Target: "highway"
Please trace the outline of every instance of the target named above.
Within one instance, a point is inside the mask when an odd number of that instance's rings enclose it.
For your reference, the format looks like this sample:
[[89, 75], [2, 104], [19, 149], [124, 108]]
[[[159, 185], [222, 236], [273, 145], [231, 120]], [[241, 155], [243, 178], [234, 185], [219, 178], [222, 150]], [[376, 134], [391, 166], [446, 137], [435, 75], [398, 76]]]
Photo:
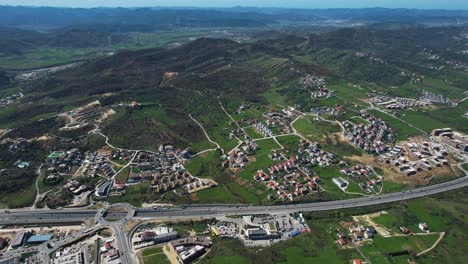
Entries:
[[[344, 200], [310, 203], [267, 206], [254, 206], [219, 204], [192, 206], [185, 206], [165, 208], [141, 209], [134, 208], [128, 204], [114, 204], [102, 209], [94, 210], [80, 208], [56, 210], [27, 208], [10, 210], [0, 213], [0, 224], [24, 225], [25, 226], [46, 224], [47, 225], [57, 225], [76, 224], [88, 220], [94, 220], [95, 223], [63, 239], [55, 239], [37, 246], [29, 248], [20, 248], [16, 250], [11, 250], [4, 254], [4, 258], [11, 257], [30, 252], [40, 252], [39, 257], [44, 264], [49, 262], [49, 254], [68, 244], [79, 240], [104, 228], [112, 228], [118, 247], [121, 253], [120, 260], [122, 264], [134, 264], [136, 258], [132, 250], [130, 238], [125, 230], [125, 223], [132, 218], [147, 219], [158, 219], [162, 220], [169, 219], [208, 218], [230, 215], [273, 214], [278, 213], [307, 212], [333, 210], [362, 207], [406, 200], [440, 193], [461, 188], [468, 186], [468, 176], [466, 176], [447, 182], [405, 191]], [[467, 175], [467, 171], [459, 163], [459, 168]], [[127, 210], [109, 210], [114, 207], [124, 208]], [[115, 222], [110, 222], [105, 219], [121, 219]]]
[[[167, 219], [209, 217], [214, 217], [220, 215], [233, 215], [256, 214], [296, 212], [300, 211], [305, 212], [321, 211], [360, 207], [394, 202], [432, 195], [468, 186], [468, 176], [447, 182], [405, 191], [343, 200], [309, 203], [267, 206], [228, 205], [224, 204], [216, 205], [207, 205], [175, 207], [158, 209], [137, 209], [134, 218], [155, 219]], [[61, 210], [39, 209], [26, 208], [24, 209], [18, 209], [0, 213], [0, 223], [5, 224], [30, 225], [39, 224], [64, 224], [87, 221], [95, 218], [97, 210], [81, 209], [65, 209]], [[113, 212], [111, 217], [121, 217], [123, 213]]]

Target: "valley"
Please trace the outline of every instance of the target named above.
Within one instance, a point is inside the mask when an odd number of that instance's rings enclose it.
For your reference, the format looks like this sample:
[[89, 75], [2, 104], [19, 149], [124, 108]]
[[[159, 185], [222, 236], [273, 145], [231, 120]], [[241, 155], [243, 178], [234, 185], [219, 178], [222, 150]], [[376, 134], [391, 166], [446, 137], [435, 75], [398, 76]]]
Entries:
[[[0, 99], [0, 221], [8, 246], [0, 251], [0, 255], [34, 263], [49, 263], [84, 257], [90, 263], [255, 263], [295, 263], [325, 261], [333, 263], [461, 263], [463, 250], [459, 244], [465, 223], [460, 213], [465, 208], [468, 155], [468, 34], [466, 12], [448, 11], [442, 15], [433, 10], [421, 11], [420, 18], [392, 9], [386, 11], [403, 17], [400, 25], [372, 8], [347, 12], [336, 10], [290, 10], [158, 9], [60, 10], [69, 17], [57, 16], [59, 9], [45, 8], [41, 11], [0, 6]], [[39, 20], [48, 22], [36, 25], [21, 14], [26, 10]], [[131, 23], [121, 22], [130, 17], [136, 20]], [[18, 12], [16, 17], [9, 16], [7, 11]], [[27, 25], [18, 25], [20, 16]], [[45, 20], [43, 12], [52, 14]]]

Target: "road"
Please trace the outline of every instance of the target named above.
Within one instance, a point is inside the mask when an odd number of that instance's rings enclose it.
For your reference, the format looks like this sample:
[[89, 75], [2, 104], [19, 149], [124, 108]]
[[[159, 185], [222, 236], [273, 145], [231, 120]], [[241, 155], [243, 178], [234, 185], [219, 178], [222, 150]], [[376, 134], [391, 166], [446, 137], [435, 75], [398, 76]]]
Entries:
[[[49, 263], [49, 254], [66, 245], [74, 242], [105, 228], [111, 228], [116, 238], [116, 242], [121, 253], [120, 261], [124, 264], [134, 264], [135, 260], [130, 243], [130, 238], [125, 229], [125, 223], [132, 218], [170, 220], [178, 219], [211, 218], [229, 215], [250, 215], [282, 213], [324, 211], [375, 205], [411, 199], [440, 193], [468, 186], [468, 173], [460, 162], [459, 168], [465, 173], [465, 177], [443, 183], [411, 190], [365, 197], [344, 200], [312, 203], [266, 206], [256, 206], [216, 204], [212, 205], [186, 206], [167, 208], [136, 209], [127, 204], [115, 204], [103, 209], [96, 210], [84, 209], [65, 209], [59, 210], [26, 208], [0, 212], [0, 224], [31, 225], [48, 224], [50, 225], [80, 223], [86, 220], [95, 220], [96, 224], [87, 227], [74, 234], [62, 239], [54, 239], [41, 245], [29, 248], [23, 248], [8, 251], [3, 257], [7, 258], [30, 252], [40, 252], [39, 256], [43, 263]], [[126, 207], [126, 211], [106, 211], [113, 207]], [[104, 214], [109, 218], [122, 219], [113, 223], [104, 219]]]
[[202, 130], [206, 137], [208, 141], [216, 145], [217, 149], [220, 149], [224, 155], [224, 149], [222, 149], [220, 145], [216, 142], [212, 140], [205, 129], [201, 123], [194, 118], [193, 117], [191, 114], [187, 115], [191, 118], [191, 120], [195, 122]]
[[[254, 214], [300, 212], [306, 212], [321, 211], [360, 207], [400, 201], [436, 194], [468, 186], [468, 176], [447, 182], [405, 191], [343, 200], [311, 203], [266, 206], [228, 205], [224, 204], [216, 205], [207, 205], [176, 207], [163, 209], [137, 209], [134, 218], [169, 219], [197, 217], [213, 217], [221, 215], [233, 215]], [[0, 213], [0, 223], [5, 224], [31, 225], [36, 224], [62, 224], [78, 222], [94, 218], [97, 212], [96, 210], [84, 209], [72, 209], [54, 210], [44, 209], [40, 210], [28, 208], [23, 208]], [[460, 169], [467, 173], [460, 164]]]

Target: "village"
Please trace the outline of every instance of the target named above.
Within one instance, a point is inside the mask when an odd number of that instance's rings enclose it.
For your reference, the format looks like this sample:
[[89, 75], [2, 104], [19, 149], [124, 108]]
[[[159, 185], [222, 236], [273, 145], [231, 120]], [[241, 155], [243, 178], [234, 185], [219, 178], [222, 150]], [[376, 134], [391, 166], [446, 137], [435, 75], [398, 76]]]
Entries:
[[355, 124], [348, 120], [343, 123], [346, 130], [346, 138], [352, 143], [357, 146], [361, 148], [365, 151], [371, 154], [381, 154], [386, 152], [390, 149], [391, 145], [395, 143], [396, 139], [392, 131], [383, 120], [374, 116], [370, 114], [365, 110], [362, 110], [360, 117], [367, 122]]
[[292, 154], [290, 157], [286, 156], [284, 151], [275, 151], [269, 156], [276, 164], [260, 170], [253, 176], [254, 180], [258, 182], [262, 182], [268, 186], [268, 188], [274, 191], [280, 199], [293, 201], [295, 199], [310, 193], [321, 191], [320, 187], [321, 181], [320, 176], [313, 175], [312, 166], [319, 166], [324, 167], [332, 165], [335, 158], [333, 154], [321, 150], [318, 144], [314, 144], [301, 140], [298, 145], [297, 154]]
[[368, 96], [373, 96], [368, 100], [371, 102], [379, 106], [389, 110], [403, 109], [421, 107], [426, 107], [432, 105], [431, 101], [425, 100], [426, 101], [409, 98], [394, 97], [385, 95], [370, 95]]

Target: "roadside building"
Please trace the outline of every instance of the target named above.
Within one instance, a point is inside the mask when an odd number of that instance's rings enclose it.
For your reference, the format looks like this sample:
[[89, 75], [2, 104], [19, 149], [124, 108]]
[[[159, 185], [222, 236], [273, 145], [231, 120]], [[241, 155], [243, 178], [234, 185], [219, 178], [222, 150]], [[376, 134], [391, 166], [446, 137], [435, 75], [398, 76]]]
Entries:
[[97, 194], [100, 196], [107, 196], [109, 192], [112, 185], [112, 180], [108, 181], [101, 185], [98, 189]]
[[28, 239], [26, 243], [29, 245], [38, 245], [43, 243], [46, 242], [52, 238], [52, 235], [33, 235]]
[[11, 243], [11, 248], [17, 248], [23, 246], [25, 242], [29, 237], [29, 232], [20, 232], [16, 234]]

